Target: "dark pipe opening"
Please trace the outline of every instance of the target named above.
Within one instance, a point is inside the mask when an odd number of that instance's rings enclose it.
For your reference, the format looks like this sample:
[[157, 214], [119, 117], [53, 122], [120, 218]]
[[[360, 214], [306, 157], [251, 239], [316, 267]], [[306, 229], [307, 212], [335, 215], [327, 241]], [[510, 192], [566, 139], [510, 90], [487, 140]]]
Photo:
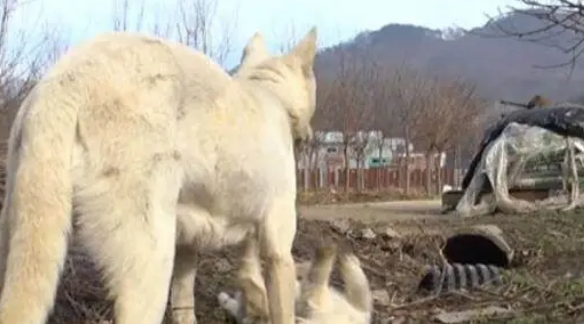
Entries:
[[449, 238], [442, 252], [449, 263], [474, 264], [482, 263], [481, 264], [493, 265], [504, 268], [509, 267], [510, 261], [506, 252], [502, 249], [488, 237], [478, 234], [459, 234]]

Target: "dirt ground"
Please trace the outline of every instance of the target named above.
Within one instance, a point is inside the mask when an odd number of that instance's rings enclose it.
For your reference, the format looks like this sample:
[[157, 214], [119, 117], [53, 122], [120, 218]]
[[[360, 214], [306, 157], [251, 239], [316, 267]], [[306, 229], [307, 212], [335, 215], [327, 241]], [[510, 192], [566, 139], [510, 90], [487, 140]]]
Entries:
[[305, 219], [314, 220], [327, 220], [350, 219], [357, 220], [365, 223], [384, 222], [391, 222], [405, 220], [412, 220], [431, 219], [449, 217], [444, 215], [440, 215], [441, 208], [441, 204], [440, 200], [403, 200], [401, 201], [375, 202], [332, 204], [301, 206], [299, 208], [300, 213]]
[[[511, 309], [511, 313], [466, 323], [584, 323], [584, 212], [578, 211], [567, 213], [545, 212], [529, 215], [497, 215], [468, 220], [461, 220], [439, 214], [440, 206], [439, 201], [389, 202], [322, 206], [300, 206], [301, 217], [294, 249], [295, 256], [299, 261], [310, 258], [314, 247], [320, 240], [329, 239], [350, 246], [360, 258], [376, 297], [374, 317], [372, 323], [430, 323], [439, 311], [465, 310], [493, 306]], [[434, 296], [419, 296], [415, 290], [423, 274], [424, 265], [441, 263], [439, 251], [447, 236], [459, 228], [474, 224], [496, 224], [504, 231], [505, 237], [516, 252], [514, 267], [505, 273], [505, 285], [498, 287]], [[66, 278], [61, 286], [57, 306], [50, 323], [97, 323], [111, 316], [111, 306], [104, 300], [96, 271], [87, 268], [87, 263], [82, 254], [73, 253], [68, 264]], [[225, 315], [218, 307], [215, 296], [222, 289], [233, 288], [237, 250], [201, 256], [201, 267], [197, 275], [196, 292], [196, 312], [200, 323], [210, 324], [227, 323]], [[379, 234], [375, 238], [367, 239], [355, 234], [367, 227], [380, 234], [389, 226], [401, 235], [397, 238]], [[350, 234], [343, 234], [338, 230], [337, 219], [349, 219]], [[334, 285], [339, 283], [335, 276]]]

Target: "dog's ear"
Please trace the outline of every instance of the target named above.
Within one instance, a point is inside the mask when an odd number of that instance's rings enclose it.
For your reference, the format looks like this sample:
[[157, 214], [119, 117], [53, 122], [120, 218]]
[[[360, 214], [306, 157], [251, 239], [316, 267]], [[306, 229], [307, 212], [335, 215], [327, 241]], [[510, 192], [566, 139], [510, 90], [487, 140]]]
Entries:
[[264, 38], [260, 32], [256, 32], [246, 46], [243, 51], [243, 52], [239, 69], [240, 70], [247, 67], [252, 67], [256, 65], [269, 58], [270, 58], [270, 54]]
[[317, 49], [317, 30], [314, 26], [301, 41], [290, 51], [288, 55], [293, 56], [300, 60], [303, 71], [307, 74], [311, 71], [313, 67]]

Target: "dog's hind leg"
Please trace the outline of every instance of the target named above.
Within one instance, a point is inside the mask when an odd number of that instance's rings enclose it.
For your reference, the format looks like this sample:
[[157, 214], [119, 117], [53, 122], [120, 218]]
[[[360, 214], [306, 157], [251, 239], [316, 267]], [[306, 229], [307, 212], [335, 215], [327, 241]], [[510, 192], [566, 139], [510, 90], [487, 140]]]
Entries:
[[176, 207], [181, 181], [181, 174], [176, 154], [167, 153], [144, 159], [136, 158], [138, 164], [146, 167], [139, 168], [129, 166], [107, 172], [99, 179], [86, 186], [81, 186], [76, 193], [78, 211], [81, 216], [79, 233], [82, 240], [103, 271], [107, 288], [114, 302], [114, 324], [158, 324], [162, 322], [168, 298], [175, 251]]
[[196, 324], [195, 309], [195, 303], [194, 290], [197, 268], [197, 252], [190, 248], [179, 246], [176, 251], [175, 260], [172, 278], [171, 290], [172, 324]]
[[292, 246], [296, 231], [296, 219], [295, 192], [294, 195], [288, 195], [275, 199], [267, 212], [265, 216], [264, 223], [260, 225], [259, 234], [262, 254], [267, 260], [266, 283], [271, 324], [295, 324], [295, 295], [296, 281], [294, 260], [292, 254]]
[[302, 285], [300, 298], [301, 304], [298, 311], [304, 316], [309, 316], [310, 311], [313, 309], [320, 309], [326, 306], [325, 304], [328, 300], [329, 292], [329, 280], [333, 267], [337, 251], [336, 245], [326, 245], [320, 247], [317, 249], [310, 268]]
[[368, 280], [360, 265], [359, 259], [352, 253], [345, 253], [340, 256], [340, 269], [345, 288], [344, 288], [347, 301], [357, 309], [364, 312], [372, 312], [372, 298]]

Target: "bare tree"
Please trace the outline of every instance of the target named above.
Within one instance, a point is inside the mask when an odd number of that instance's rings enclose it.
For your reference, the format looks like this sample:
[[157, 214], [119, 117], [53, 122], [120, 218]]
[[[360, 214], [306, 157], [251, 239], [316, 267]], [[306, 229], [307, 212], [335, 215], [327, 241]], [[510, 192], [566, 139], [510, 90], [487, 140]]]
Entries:
[[[450, 101], [451, 118], [448, 123], [449, 135], [447, 139], [441, 143], [437, 143], [436, 148], [440, 154], [451, 150], [455, 163], [454, 170], [458, 170], [458, 166], [457, 162], [461, 151], [469, 146], [474, 150], [478, 145], [485, 126], [480, 124], [481, 121], [479, 117], [486, 107], [486, 102], [479, 97], [478, 92], [474, 83], [459, 79], [450, 82], [445, 92], [455, 100]], [[442, 186], [442, 180], [439, 176], [437, 185], [440, 191]]]
[[479, 112], [479, 103], [475, 89], [475, 85], [460, 79], [453, 79], [441, 77], [433, 77], [429, 79], [427, 90], [420, 94], [424, 103], [421, 107], [416, 133], [416, 140], [425, 149], [426, 157], [426, 190], [428, 194], [432, 194], [432, 173], [436, 178], [436, 190], [438, 193], [442, 185], [441, 171], [439, 160], [448, 149], [455, 147], [461, 143], [463, 138], [473, 131], [471, 122]]
[[274, 30], [271, 32], [275, 35], [274, 39], [279, 39], [280, 41], [277, 48], [280, 53], [286, 53], [295, 46], [298, 40], [298, 36], [296, 30], [296, 25], [292, 22], [290, 22], [284, 26], [286, 27], [278, 31]]
[[[366, 148], [367, 152], [366, 155], [372, 156], [377, 155], [378, 162], [381, 164], [385, 152], [385, 140], [384, 136], [383, 131], [379, 130], [380, 127], [374, 126], [375, 130], [370, 133], [369, 144]], [[379, 190], [381, 189], [381, 175], [378, 171], [376, 174], [376, 182], [377, 186], [376, 189]], [[378, 125], [375, 122], [374, 125]]]
[[[55, 61], [65, 49], [64, 43], [59, 37], [58, 31], [50, 26], [32, 26], [25, 31], [18, 31], [13, 28], [13, 19], [17, 12], [26, 10], [31, 1], [15, 0], [0, 0], [0, 111], [2, 115], [2, 131], [1, 135], [3, 140], [7, 137], [13, 118], [20, 103], [34, 85], [39, 77], [51, 63]], [[27, 16], [33, 21], [41, 21], [39, 17], [35, 20], [34, 13], [28, 11]]]
[[432, 176], [435, 171], [436, 155], [439, 146], [442, 147], [449, 137], [448, 126], [449, 120], [452, 116], [452, 112], [450, 109], [452, 106], [453, 97], [449, 97], [446, 91], [446, 87], [438, 77], [427, 76], [426, 86], [424, 91], [419, 94], [422, 103], [419, 108], [419, 118], [416, 124], [416, 132], [415, 142], [424, 149], [425, 157], [426, 195], [433, 195], [432, 184]]
[[[317, 107], [312, 122], [313, 129], [315, 129], [313, 138], [309, 142], [305, 143], [305, 152], [309, 157], [310, 162], [307, 167], [312, 177], [312, 184], [316, 189], [318, 182], [318, 176], [323, 173], [328, 177], [329, 171], [327, 162], [324, 158], [322, 149], [326, 141], [326, 135], [328, 131], [335, 130], [334, 118], [331, 118], [331, 114], [329, 110], [331, 106], [330, 100], [334, 97], [335, 88], [333, 83], [325, 80], [321, 80], [317, 75], [317, 102]], [[306, 182], [310, 182], [310, 179], [305, 179]], [[325, 152], [324, 154], [329, 154]]]
[[[132, 30], [137, 31], [141, 31], [143, 27], [144, 19], [145, 5], [144, 0], [139, 1], [121, 0], [114, 0], [113, 27], [114, 31], [127, 31]], [[131, 26], [131, 21], [134, 20], [134, 26]], [[133, 12], [135, 7], [137, 7], [137, 12]]]
[[320, 149], [324, 140], [324, 131], [315, 131], [313, 137], [310, 141], [304, 142], [297, 149], [297, 167], [299, 171], [301, 165], [303, 172], [302, 187], [306, 192], [310, 187], [314, 188], [318, 188], [320, 171], [325, 171], [319, 169], [320, 166], [319, 162], [321, 157], [320, 154]]
[[[362, 189], [362, 173], [363, 155], [369, 136], [364, 136], [363, 132], [371, 130], [374, 118], [374, 85], [378, 80], [378, 67], [364, 56], [357, 56], [341, 49], [338, 53], [338, 67], [333, 77], [327, 81], [331, 87], [326, 100], [326, 106], [325, 110], [335, 129], [340, 130], [343, 134], [343, 151], [345, 159], [345, 192], [349, 193], [350, 183], [350, 161], [353, 156], [357, 163], [358, 178], [357, 189]], [[323, 86], [321, 82], [318, 86]]]
[[[112, 21], [114, 31], [142, 31], [147, 30], [156, 35], [167, 38], [173, 38], [186, 45], [196, 49], [211, 57], [222, 66], [232, 50], [232, 41], [231, 34], [234, 30], [237, 19], [224, 20], [218, 13], [218, 0], [176, 0], [171, 6], [176, 10], [163, 17], [156, 8], [146, 8], [145, 0], [132, 1], [128, 0], [114, 0], [114, 5]], [[145, 12], [151, 12], [153, 22], [146, 24]], [[237, 15], [237, 10], [234, 10], [234, 15]]]
[[226, 59], [232, 50], [232, 40], [230, 35], [235, 27], [235, 19], [231, 20], [231, 23], [224, 21], [219, 25], [217, 12], [218, 4], [218, 0], [178, 0], [177, 9], [178, 7], [176, 29], [176, 35], [179, 41], [185, 44], [201, 51], [214, 59], [220, 64], [224, 64]]
[[[493, 32], [482, 36], [495, 37], [511, 37], [520, 40], [539, 44], [555, 48], [568, 55], [566, 61], [539, 67], [546, 68], [568, 67], [573, 68], [577, 61], [584, 51], [584, 3], [580, 0], [514, 0], [515, 5], [508, 7], [508, 13], [502, 14], [496, 17], [491, 17], [489, 22]], [[508, 15], [530, 19], [537, 24], [531, 23], [521, 27], [515, 26], [504, 19]]]
[[410, 173], [411, 153], [410, 148], [417, 135], [416, 131], [420, 129], [418, 125], [421, 121], [421, 117], [423, 113], [423, 108], [426, 100], [423, 97], [424, 92], [428, 90], [428, 79], [418, 71], [406, 66], [404, 66], [385, 75], [391, 76], [391, 79], [386, 79], [387, 91], [389, 95], [388, 104], [385, 111], [387, 118], [392, 118], [399, 126], [399, 132], [404, 141], [404, 153], [405, 157], [403, 165], [405, 173], [404, 172], [405, 191], [406, 195], [410, 193]]
[[[316, 171], [323, 172], [328, 176], [329, 168], [329, 152], [323, 152], [323, 147], [327, 139], [327, 133], [331, 131], [337, 131], [334, 118], [334, 111], [331, 111], [335, 105], [335, 91], [337, 91], [337, 85], [331, 78], [323, 78], [322, 75], [317, 73], [316, 75], [317, 81], [317, 97], [315, 114], [311, 123], [314, 130], [314, 138], [308, 143], [306, 143], [305, 153], [311, 157], [310, 160], [311, 162], [308, 167], [311, 175], [315, 175]], [[287, 50], [286, 43], [280, 46], [284, 51]], [[308, 177], [303, 180], [307, 183], [311, 181]], [[316, 187], [316, 178], [315, 176], [313, 182]], [[318, 169], [323, 167], [323, 170]]]
[[[376, 153], [380, 162], [388, 154], [395, 158], [396, 137], [401, 135], [401, 125], [399, 119], [394, 115], [396, 104], [395, 100], [392, 100], [392, 92], [398, 90], [393, 88], [396, 83], [394, 79], [396, 70], [383, 67], [379, 67], [377, 81], [373, 86], [375, 88], [374, 107], [375, 118], [373, 122], [373, 127], [375, 134], [370, 143], [373, 147], [371, 151], [372, 156]], [[378, 170], [377, 175], [377, 189], [380, 190], [381, 186], [383, 173]]]

